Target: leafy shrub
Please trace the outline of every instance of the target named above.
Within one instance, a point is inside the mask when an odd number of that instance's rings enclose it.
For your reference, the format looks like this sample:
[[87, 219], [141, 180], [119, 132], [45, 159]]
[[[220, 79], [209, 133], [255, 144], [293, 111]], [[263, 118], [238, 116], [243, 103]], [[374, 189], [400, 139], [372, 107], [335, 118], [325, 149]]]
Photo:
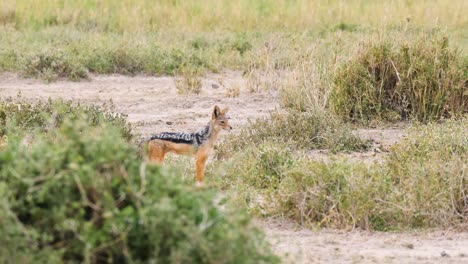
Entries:
[[242, 212], [221, 208], [215, 192], [194, 188], [192, 183], [186, 184], [179, 176], [155, 166], [146, 166], [136, 157], [134, 147], [121, 135], [120, 123], [104, 122], [96, 126], [89, 126], [90, 115], [81, 112], [75, 116], [65, 117], [57, 127], [43, 132], [35, 132], [34, 141], [27, 145], [22, 144], [24, 133], [12, 124], [7, 126], [8, 143], [0, 151], [0, 201], [2, 208], [0, 212], [0, 241], [2, 245], [0, 261], [21, 261], [74, 262], [201, 263], [275, 263], [279, 260], [271, 254], [261, 233]]
[[70, 59], [69, 56], [62, 52], [43, 51], [39, 53], [29, 56], [24, 64], [24, 72], [27, 76], [36, 77], [43, 79], [47, 81], [53, 81], [59, 78], [67, 78], [71, 80], [76, 81], [88, 78], [88, 71], [84, 66], [77, 62]]
[[371, 146], [369, 142], [361, 139], [352, 133], [351, 128], [328, 112], [317, 110], [312, 110], [305, 112], [301, 112], [290, 110], [285, 113], [276, 112], [271, 114], [269, 118], [258, 119], [245, 128], [237, 135], [227, 137], [225, 141], [217, 148], [217, 154], [218, 158], [224, 158], [237, 151], [244, 149], [248, 146], [256, 146], [266, 141], [282, 143], [288, 146], [305, 149], [329, 149], [333, 151], [354, 150], [364, 150]]
[[125, 116], [114, 112], [114, 108], [112, 103], [101, 106], [103, 107], [74, 105], [71, 101], [56, 100], [56, 101], [49, 100], [45, 102], [39, 102], [33, 105], [19, 97], [14, 100], [11, 98], [7, 101], [0, 101], [0, 136], [5, 135], [7, 126], [14, 126], [23, 131], [34, 132], [47, 131], [59, 127], [65, 118], [72, 119], [80, 118], [84, 114], [88, 121], [88, 126], [96, 126], [105, 123], [111, 123], [119, 128], [123, 137], [130, 141], [132, 138], [131, 124], [125, 119]]
[[456, 50], [449, 48], [448, 38], [426, 37], [401, 44], [394, 41], [371, 42], [366, 44], [354, 57], [343, 65], [337, 72], [334, 78], [334, 89], [331, 104], [335, 112], [348, 119], [357, 121], [382, 120], [396, 120], [412, 118], [425, 122], [458, 115], [468, 112], [468, 84], [467, 59]]
[[280, 144], [261, 144], [257, 150], [253, 147], [239, 153], [227, 164], [214, 170], [221, 175], [222, 186], [229, 189], [235, 196], [234, 202], [264, 216], [279, 215], [291, 218], [303, 225], [340, 228], [356, 228], [379, 230], [389, 230], [413, 228], [442, 227], [466, 228], [468, 217], [468, 184], [466, 176], [466, 161], [468, 157], [468, 140], [465, 134], [468, 121], [467, 117], [458, 121], [451, 120], [441, 125], [416, 125], [405, 139], [391, 148], [388, 156], [380, 163], [368, 164], [358, 161], [339, 158], [333, 158], [329, 161], [317, 161], [295, 154], [291, 154], [285, 146]]

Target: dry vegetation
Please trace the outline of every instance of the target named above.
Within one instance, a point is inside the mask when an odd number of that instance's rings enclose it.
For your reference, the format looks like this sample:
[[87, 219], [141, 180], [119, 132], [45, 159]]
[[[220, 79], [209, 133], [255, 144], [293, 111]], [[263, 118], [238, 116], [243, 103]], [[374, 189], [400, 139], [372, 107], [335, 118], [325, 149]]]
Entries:
[[[382, 162], [369, 164], [359, 161], [335, 157], [328, 161], [322, 161], [311, 159], [290, 145], [274, 139], [256, 140], [257, 144], [248, 144], [240, 150], [226, 164], [215, 166], [213, 179], [223, 188], [231, 190], [235, 202], [262, 216], [283, 216], [292, 218], [304, 225], [312, 227], [357, 228], [386, 231], [433, 227], [443, 228], [448, 227], [466, 229], [468, 214], [468, 179], [466, 175], [466, 162], [468, 155], [467, 118], [457, 121], [448, 121], [443, 124], [415, 125], [404, 140], [391, 148]], [[327, 134], [330, 139], [337, 135]], [[341, 139], [337, 144], [346, 144]], [[316, 138], [327, 140], [326, 136]], [[321, 131], [320, 126], [313, 126]]]

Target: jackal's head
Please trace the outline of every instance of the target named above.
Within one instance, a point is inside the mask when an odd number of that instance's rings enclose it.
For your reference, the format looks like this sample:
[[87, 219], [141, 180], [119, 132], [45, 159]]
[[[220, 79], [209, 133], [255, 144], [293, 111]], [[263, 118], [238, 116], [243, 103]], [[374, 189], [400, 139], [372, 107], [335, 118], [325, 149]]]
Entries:
[[232, 128], [229, 124], [229, 118], [226, 113], [230, 110], [227, 107], [221, 110], [218, 106], [215, 106], [214, 109], [211, 122], [214, 130], [219, 131], [222, 129], [229, 130], [233, 129]]

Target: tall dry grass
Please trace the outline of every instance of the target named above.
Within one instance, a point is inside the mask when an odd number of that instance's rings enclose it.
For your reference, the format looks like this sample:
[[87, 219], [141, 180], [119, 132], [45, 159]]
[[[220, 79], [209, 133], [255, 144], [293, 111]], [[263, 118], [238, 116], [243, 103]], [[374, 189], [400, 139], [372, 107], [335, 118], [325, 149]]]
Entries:
[[415, 119], [425, 122], [440, 120], [441, 118], [458, 117], [468, 112], [468, 70], [468, 62], [460, 51], [450, 46], [448, 38], [431, 34], [425, 34], [418, 37], [409, 37], [402, 39], [384, 37], [386, 38], [368, 41], [362, 44], [354, 55], [338, 68], [333, 78], [333, 95], [331, 104], [334, 111], [347, 119], [366, 122], [373, 119], [389, 121]]
[[[17, 0], [14, 10], [15, 18], [7, 20], [19, 28], [39, 28], [57, 25], [65, 25], [90, 30], [94, 29], [119, 32], [130, 31], [165, 30], [170, 28], [179, 31], [235, 30], [240, 31], [263, 30], [300, 30], [334, 26], [343, 22], [351, 24], [364, 24], [378, 27], [390, 24], [400, 24], [407, 20], [417, 26], [432, 27], [442, 25], [452, 27], [461, 27], [466, 25], [467, 19], [463, 11], [468, 9], [467, 1], [459, 0], [452, 1], [446, 0], [426, 1], [422, 0], [410, 1], [401, 0], [383, 1], [351, 0], [347, 1], [301, 0], [296, 1], [280, 0], [264, 0], [256, 1], [242, 0], [238, 1], [218, 0], [197, 1], [193, 0], [181, 1], [177, 0], [167, 1], [136, 1], [130, 0], [114, 1], [110, 0], [94, 1], [79, 0], [75, 1], [53, 0], [41, 0], [35, 1]], [[11, 1], [4, 0], [1, 5], [10, 5]]]

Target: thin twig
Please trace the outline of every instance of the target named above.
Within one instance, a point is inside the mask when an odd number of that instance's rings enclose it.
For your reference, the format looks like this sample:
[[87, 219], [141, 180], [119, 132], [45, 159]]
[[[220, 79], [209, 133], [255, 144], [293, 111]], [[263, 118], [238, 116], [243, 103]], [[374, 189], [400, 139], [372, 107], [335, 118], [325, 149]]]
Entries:
[[101, 210], [102, 209], [98, 206], [89, 201], [89, 200], [86, 195], [86, 192], [81, 182], [77, 176], [78, 175], [74, 175], [74, 179], [77, 185], [83, 200], [84, 200], [86, 204], [96, 211], [97, 211]]

